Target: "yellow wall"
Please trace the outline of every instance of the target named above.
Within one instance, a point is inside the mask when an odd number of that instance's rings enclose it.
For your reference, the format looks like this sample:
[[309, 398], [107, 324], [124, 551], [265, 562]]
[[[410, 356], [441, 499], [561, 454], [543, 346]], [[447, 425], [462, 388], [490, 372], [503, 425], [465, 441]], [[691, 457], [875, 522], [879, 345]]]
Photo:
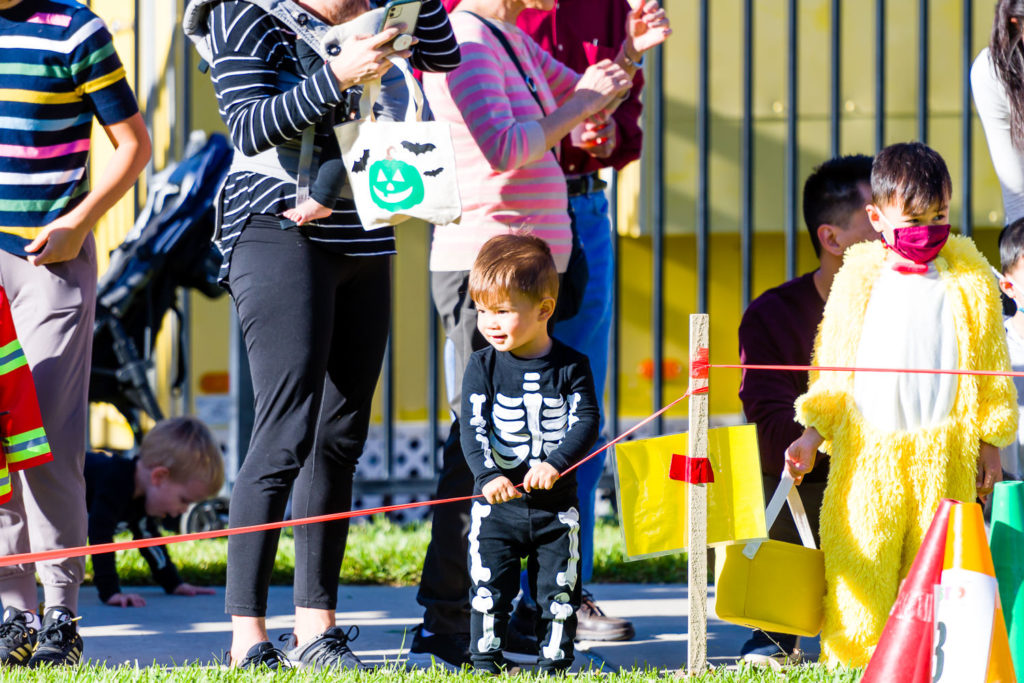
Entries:
[[[676, 377], [666, 380], [664, 402], [685, 392], [688, 315], [695, 307], [695, 225], [697, 72], [697, 0], [665, 0], [676, 33], [666, 48], [665, 119], [667, 222], [665, 289], [666, 309], [665, 356], [682, 366]], [[741, 313], [739, 258], [740, 149], [742, 0], [716, 0], [710, 3], [711, 160], [710, 164], [711, 276], [709, 289], [712, 361], [737, 362], [736, 331]], [[786, 124], [786, 0], [756, 0], [755, 5], [755, 247], [753, 281], [755, 295], [784, 280], [784, 164]], [[623, 415], [642, 416], [652, 412], [651, 381], [640, 371], [651, 356], [651, 252], [648, 226], [640, 224], [640, 166], [634, 164], [623, 177], [622, 216], [622, 343], [621, 395]], [[427, 301], [427, 231], [421, 224], [399, 227], [399, 255], [395, 261], [395, 403], [398, 420], [426, 419], [427, 367], [425, 338], [430, 311]], [[959, 222], [961, 169], [960, 106], [961, 78], [960, 0], [932, 0], [930, 29], [929, 142], [945, 156], [953, 176], [954, 193], [951, 217]], [[829, 0], [801, 0], [799, 20], [799, 179], [829, 155]], [[874, 4], [849, 1], [842, 3], [842, 153], [874, 152]], [[917, 3], [908, 1], [887, 3], [887, 143], [916, 137], [917, 69]], [[211, 300], [192, 294], [192, 358], [194, 395], [202, 397], [201, 376], [228, 370], [229, 299]], [[980, 125], [974, 120], [974, 215], [976, 238], [990, 259], [996, 260], [995, 239], [1004, 214]], [[209, 79], [193, 67], [189, 73], [193, 128], [223, 131]], [[711, 410], [716, 414], [737, 414], [738, 371], [717, 371], [712, 375]], [[974, 3], [973, 55], [986, 43], [992, 16], [991, 3]], [[131, 6], [111, 0], [93, 2], [101, 15], [131, 28]], [[170, 152], [169, 115], [154, 115], [158, 168]], [[160, 65], [174, 52], [169, 38], [146, 42]], [[813, 268], [815, 259], [800, 227], [799, 273]], [[131, 31], [116, 31], [119, 51], [129, 67], [132, 59]], [[125, 230], [127, 205], [111, 223]], [[161, 37], [181, 29], [158, 24]]]

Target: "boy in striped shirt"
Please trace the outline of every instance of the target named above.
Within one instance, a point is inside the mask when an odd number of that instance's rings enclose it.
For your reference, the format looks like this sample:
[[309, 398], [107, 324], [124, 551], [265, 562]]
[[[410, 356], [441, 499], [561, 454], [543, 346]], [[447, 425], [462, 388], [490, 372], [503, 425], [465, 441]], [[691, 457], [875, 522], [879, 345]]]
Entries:
[[[38, 390], [42, 418], [53, 454], [53, 463], [16, 473], [11, 500], [0, 508], [0, 556], [85, 545], [86, 535], [84, 466], [88, 384], [96, 290], [95, 244], [91, 232], [97, 220], [129, 190], [150, 157], [150, 140], [105, 23], [83, 5], [67, 0], [0, 0], [0, 193], [0, 283], [9, 295], [13, 318]], [[6, 608], [0, 630], [0, 666], [78, 663], [83, 645], [74, 623], [85, 560], [74, 558], [0, 568], [0, 600]], [[91, 188], [86, 174], [93, 118], [101, 124], [116, 150]], [[35, 576], [37, 570], [43, 585], [45, 612], [40, 624]]]

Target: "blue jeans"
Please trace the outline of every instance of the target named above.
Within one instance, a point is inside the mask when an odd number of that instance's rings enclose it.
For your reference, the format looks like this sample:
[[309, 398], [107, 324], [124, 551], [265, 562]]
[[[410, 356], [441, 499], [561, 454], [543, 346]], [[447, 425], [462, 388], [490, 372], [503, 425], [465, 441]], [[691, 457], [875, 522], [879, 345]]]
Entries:
[[[603, 401], [608, 365], [614, 273], [611, 230], [608, 199], [602, 190], [570, 198], [576, 229], [587, 259], [589, 277], [579, 312], [572, 319], [555, 324], [554, 336], [587, 356], [592, 370], [596, 395], [601, 408], [600, 437], [594, 448], [600, 448], [604, 443], [604, 416]], [[595, 497], [598, 481], [603, 471], [606, 456], [604, 452], [581, 465], [576, 471], [580, 513], [581, 579], [584, 584], [591, 580], [593, 568], [595, 509]]]

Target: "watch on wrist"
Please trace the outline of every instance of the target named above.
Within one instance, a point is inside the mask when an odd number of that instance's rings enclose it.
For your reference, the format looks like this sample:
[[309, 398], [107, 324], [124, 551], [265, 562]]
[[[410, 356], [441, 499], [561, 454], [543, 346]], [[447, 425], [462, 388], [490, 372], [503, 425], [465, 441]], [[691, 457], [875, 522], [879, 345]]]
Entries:
[[622, 51], [624, 60], [627, 66], [632, 68], [639, 69], [643, 67], [645, 60], [644, 54], [641, 54], [639, 60], [633, 60], [628, 53], [628, 48], [627, 50], [624, 44]]

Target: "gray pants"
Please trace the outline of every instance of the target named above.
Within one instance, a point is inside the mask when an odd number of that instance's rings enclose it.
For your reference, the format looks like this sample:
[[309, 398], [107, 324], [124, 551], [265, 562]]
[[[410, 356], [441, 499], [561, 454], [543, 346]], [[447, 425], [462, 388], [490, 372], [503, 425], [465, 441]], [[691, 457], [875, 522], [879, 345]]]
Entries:
[[[85, 545], [87, 534], [84, 470], [88, 413], [88, 392], [97, 284], [96, 246], [91, 234], [86, 240], [78, 257], [68, 262], [36, 267], [21, 258], [0, 250], [0, 283], [10, 299], [15, 327], [33, 375], [47, 437], [55, 460], [12, 475], [13, 496], [10, 502], [0, 507], [0, 556]], [[39, 606], [34, 572], [40, 573], [46, 607], [61, 605], [78, 612], [78, 590], [84, 576], [84, 558], [80, 557], [0, 568], [0, 603], [34, 611]]]
[[[445, 635], [470, 633], [470, 582], [467, 564], [470, 501], [462, 501], [433, 507], [431, 538], [424, 560], [417, 600], [424, 608], [424, 626], [428, 631]], [[458, 417], [461, 400], [462, 378], [472, 352], [485, 346], [486, 342], [477, 329], [477, 313], [468, 292], [468, 271], [432, 272], [432, 295], [447, 338], [454, 345], [454, 362], [450, 369], [454, 377], [446, 378], [449, 400], [455, 417], [443, 450], [443, 460], [435, 498], [472, 496], [474, 480], [463, 455], [460, 443]]]

